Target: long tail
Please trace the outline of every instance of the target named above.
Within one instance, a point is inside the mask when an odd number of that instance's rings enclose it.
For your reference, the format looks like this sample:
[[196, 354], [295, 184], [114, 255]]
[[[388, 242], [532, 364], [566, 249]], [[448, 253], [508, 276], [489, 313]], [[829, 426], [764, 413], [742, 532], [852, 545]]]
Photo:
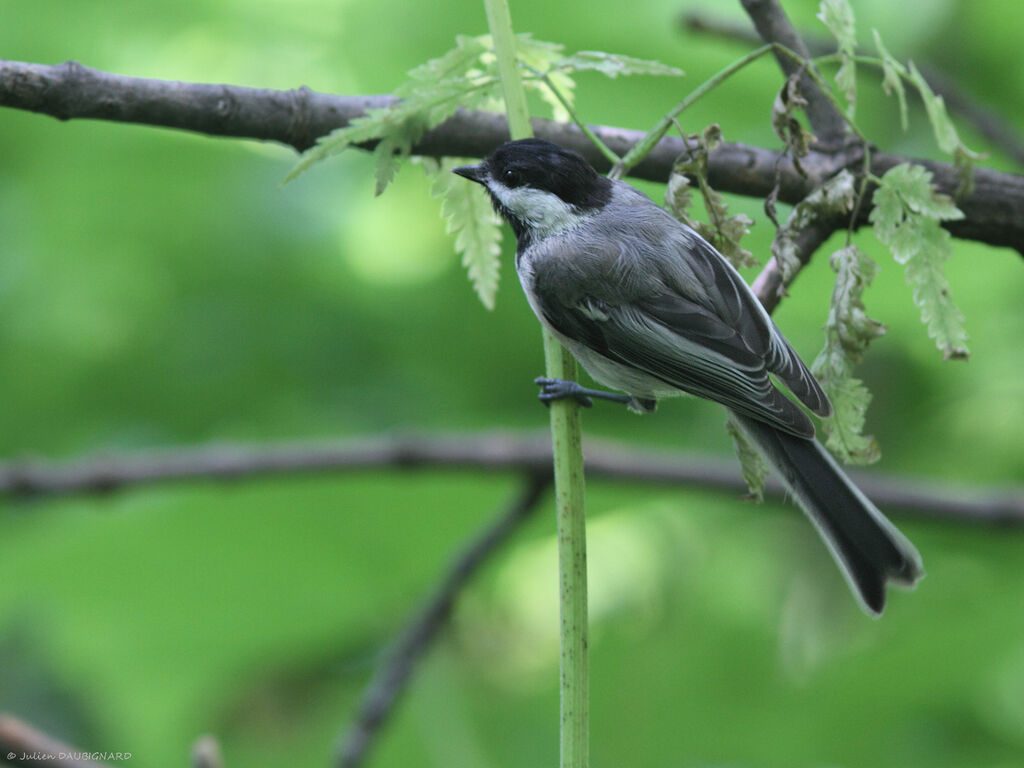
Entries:
[[864, 495], [847, 477], [827, 451], [816, 441], [793, 436], [761, 422], [733, 413], [732, 415], [778, 473], [784, 484], [816, 527], [860, 602], [869, 613], [876, 616], [882, 613], [885, 602], [885, 585], [888, 580], [909, 587], [924, 575], [920, 556], [914, 546]]

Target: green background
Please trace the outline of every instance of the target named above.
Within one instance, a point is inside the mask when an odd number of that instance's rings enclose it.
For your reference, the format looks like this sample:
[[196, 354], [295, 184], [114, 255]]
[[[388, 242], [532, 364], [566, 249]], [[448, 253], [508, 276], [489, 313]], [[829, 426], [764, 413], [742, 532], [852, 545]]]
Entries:
[[[507, 237], [497, 309], [487, 313], [475, 299], [420, 170], [407, 166], [384, 197], [374, 198], [371, 158], [354, 150], [281, 187], [295, 154], [280, 146], [4, 110], [0, 118], [0, 456], [61, 458], [230, 441], [244, 444], [410, 432], [543, 429], [547, 422], [530, 380], [542, 370], [540, 333], [513, 277]], [[132, 765], [181, 765], [199, 734], [216, 734], [230, 766], [325, 765], [387, 641], [430, 592], [454, 552], [518, 491], [518, 477], [457, 471], [369, 472], [348, 475], [169, 484], [57, 501], [0, 501], [0, 707], [82, 748], [133, 752]], [[791, 507], [745, 505], [731, 496], [594, 481], [588, 486], [591, 560], [593, 759], [594, 766], [1010, 766], [1024, 763], [1024, 540], [1017, 531], [893, 516], [922, 552], [929, 576], [913, 594], [895, 593], [881, 622], [863, 617], [813, 531]], [[99, 69], [138, 76], [356, 94], [388, 92], [414, 66], [449, 49], [456, 35], [486, 31], [481, 4], [337, 0], [69, 3], [0, 1], [0, 57], [44, 64], [73, 59]], [[971, 337], [970, 363], [944, 363], [922, 327], [900, 269], [866, 231], [855, 239], [883, 265], [865, 303], [889, 328], [859, 371], [875, 395], [868, 426], [885, 452], [877, 471], [974, 489], [1009, 487], [1024, 478], [1024, 270], [1018, 253], [956, 240], [947, 273]], [[557, 756], [557, 654], [553, 520], [548, 502], [474, 582], [371, 756], [371, 766], [552, 766]], [[645, 129], [692, 88], [745, 51], [743, 47], [681, 32], [676, 2], [566, 4], [513, 3], [515, 28], [568, 46], [656, 58], [687, 71], [686, 80], [579, 76], [578, 104], [586, 122]], [[1024, 130], [1024, 69], [1016, 65], [1021, 27], [1001, 2], [924, 1], [910, 4], [855, 2], [862, 42], [876, 26], [896, 56], [930, 62]], [[720, 408], [681, 399], [642, 419], [608, 406], [585, 413], [586, 434], [729, 457]], [[682, 117], [687, 131], [718, 121], [728, 140], [777, 147], [767, 117], [780, 79], [772, 61], [748, 68]], [[806, 360], [820, 349], [832, 278], [823, 250], [797, 281], [776, 317]], [[936, 156], [930, 130], [916, 101], [907, 134], [871, 72], [862, 74], [858, 121], [880, 148], [913, 156]], [[773, 233], [758, 200], [734, 198], [730, 205], [758, 220], [745, 246], [764, 257]], [[785, 3], [797, 27], [822, 35], [812, 2]], [[1019, 169], [964, 127], [962, 137], [996, 168]], [[741, 20], [739, 4], [708, 4], [705, 10]]]

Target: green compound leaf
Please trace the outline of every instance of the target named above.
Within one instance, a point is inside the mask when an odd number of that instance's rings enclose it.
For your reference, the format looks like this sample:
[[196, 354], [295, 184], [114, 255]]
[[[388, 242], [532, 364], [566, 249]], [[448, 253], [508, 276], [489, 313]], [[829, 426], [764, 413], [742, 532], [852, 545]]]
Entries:
[[614, 54], [597, 51], [582, 51], [574, 55], [566, 58], [556, 66], [560, 69], [575, 71], [594, 70], [612, 78], [620, 76], [639, 75], [666, 76], [683, 76], [684, 72], [677, 68], [669, 66], [657, 61], [640, 59], [618, 54]]
[[455, 49], [410, 71], [409, 79], [392, 94], [398, 99], [391, 107], [370, 110], [362, 117], [318, 140], [316, 146], [306, 152], [286, 178], [286, 182], [292, 180], [314, 164], [355, 144], [379, 141], [375, 154], [378, 162], [376, 194], [380, 194], [393, 177], [399, 160], [424, 133], [454, 114], [459, 105], [468, 108], [482, 107], [498, 93], [498, 84], [496, 79], [475, 68], [488, 49], [483, 38], [458, 36]]
[[455, 248], [462, 256], [462, 265], [467, 268], [469, 278], [483, 305], [488, 309], [494, 309], [499, 277], [501, 232], [500, 223], [490, 204], [486, 195], [481, 195], [475, 186], [449, 172], [457, 163], [447, 160], [441, 163], [433, 185], [432, 193], [443, 200], [442, 213], [446, 221], [446, 229], [449, 234], [455, 234]]
[[[387, 108], [374, 108], [318, 141], [298, 162], [285, 179], [290, 181], [316, 163], [355, 145], [374, 145], [376, 193], [381, 194], [394, 177], [402, 161], [424, 134], [450, 117], [459, 109], [502, 109], [502, 93], [491, 35], [476, 37], [458, 36], [454, 49], [410, 71], [407, 80], [392, 93], [396, 100]], [[426, 174], [436, 174], [434, 194], [443, 195], [448, 231], [456, 234], [456, 250], [461, 253], [476, 291], [486, 307], [493, 308], [497, 289], [500, 229], [486, 194], [464, 180], [455, 181], [448, 172], [451, 163], [422, 162]], [[524, 71], [523, 86], [535, 90], [552, 108], [556, 120], [569, 120], [575, 85], [570, 73], [590, 69], [612, 77], [631, 74], [682, 75], [680, 70], [654, 62], [588, 50], [566, 58], [561, 45], [533, 39], [529, 34], [516, 36], [517, 60]]]
[[[533, 39], [530, 33], [517, 35], [517, 56], [528, 72], [546, 73], [551, 83], [571, 109], [574, 103], [575, 82], [568, 71], [562, 71], [557, 68], [565, 59], [563, 45]], [[523, 85], [528, 90], [536, 92], [551, 109], [555, 122], [567, 122], [571, 119], [568, 109], [542, 78], [523, 78]]]
[[946, 358], [966, 359], [969, 354], [963, 315], [953, 302], [943, 266], [952, 253], [951, 237], [939, 222], [964, 218], [948, 197], [937, 192], [931, 184], [932, 175], [927, 169], [909, 164], [902, 164], [891, 169], [882, 178], [874, 196], [874, 206], [869, 216], [877, 238], [889, 247], [895, 260], [904, 266], [906, 278], [912, 288], [914, 301], [921, 310], [921, 317], [929, 335]]
[[862, 381], [853, 377], [852, 373], [870, 342], [885, 333], [885, 327], [867, 315], [862, 299], [864, 290], [869, 286], [878, 268], [877, 264], [856, 246], [851, 244], [833, 254], [829, 262], [837, 275], [832, 295], [826, 329], [826, 344], [812, 365], [812, 371], [821, 383], [833, 406], [833, 416], [822, 423], [828, 448], [846, 462], [860, 464], [873, 463], [881, 453], [874, 438], [863, 434], [864, 423], [871, 396]]

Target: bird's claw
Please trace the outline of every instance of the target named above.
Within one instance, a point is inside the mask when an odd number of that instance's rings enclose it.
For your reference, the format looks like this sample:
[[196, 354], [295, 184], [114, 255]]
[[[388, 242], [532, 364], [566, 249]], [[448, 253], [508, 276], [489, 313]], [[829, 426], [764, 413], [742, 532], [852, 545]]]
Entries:
[[574, 399], [579, 405], [589, 408], [593, 406], [593, 401], [578, 383], [571, 381], [542, 377], [538, 377], [533, 382], [542, 388], [537, 397], [548, 407], [552, 401], [564, 399]]

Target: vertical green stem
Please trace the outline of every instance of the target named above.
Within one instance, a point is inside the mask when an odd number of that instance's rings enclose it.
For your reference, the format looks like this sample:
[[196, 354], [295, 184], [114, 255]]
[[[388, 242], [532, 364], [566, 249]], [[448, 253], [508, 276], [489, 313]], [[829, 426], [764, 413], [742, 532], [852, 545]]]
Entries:
[[[560, 630], [560, 768], [586, 768], [589, 764], [589, 688], [587, 568], [584, 495], [585, 486], [583, 466], [580, 409], [574, 401], [557, 401], [551, 405], [551, 426], [553, 446], [558, 537]], [[574, 380], [577, 374], [576, 361], [545, 329], [544, 342], [547, 377]]]
[[[589, 761], [589, 712], [587, 578], [584, 503], [584, 482], [581, 429], [579, 406], [571, 399], [553, 402], [550, 407], [559, 550], [560, 640], [560, 768], [587, 768]], [[485, 0], [486, 11], [502, 81], [512, 139], [526, 138], [532, 135], [525, 95], [516, 61], [515, 42], [507, 0]], [[543, 336], [547, 377], [574, 380], [577, 374], [577, 363], [548, 331], [544, 329]]]

